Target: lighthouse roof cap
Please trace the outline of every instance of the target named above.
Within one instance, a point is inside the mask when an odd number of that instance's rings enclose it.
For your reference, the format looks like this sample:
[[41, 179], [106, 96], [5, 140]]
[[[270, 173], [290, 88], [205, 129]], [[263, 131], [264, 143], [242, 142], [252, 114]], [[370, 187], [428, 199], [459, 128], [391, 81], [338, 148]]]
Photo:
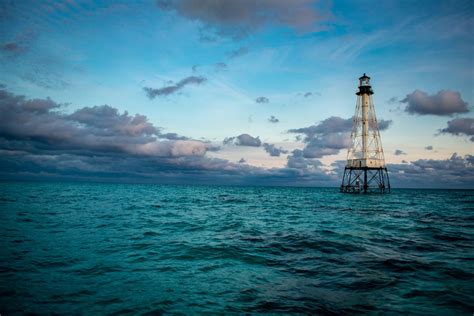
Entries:
[[360, 79], [364, 79], [365, 78], [370, 79], [370, 77], [369, 77], [364, 73], [362, 77], [358, 78]]

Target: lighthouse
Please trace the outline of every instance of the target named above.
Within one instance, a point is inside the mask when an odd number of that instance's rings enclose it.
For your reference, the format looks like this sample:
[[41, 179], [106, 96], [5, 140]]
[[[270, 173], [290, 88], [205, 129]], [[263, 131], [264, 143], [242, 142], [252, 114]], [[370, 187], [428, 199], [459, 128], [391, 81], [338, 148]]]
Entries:
[[386, 166], [372, 97], [374, 93], [370, 83], [370, 78], [365, 73], [359, 80], [356, 108], [353, 118], [353, 124], [350, 145], [347, 155], [347, 161], [344, 172], [340, 191], [344, 193], [359, 193], [378, 192], [383, 193], [390, 192], [390, 185], [389, 178]]

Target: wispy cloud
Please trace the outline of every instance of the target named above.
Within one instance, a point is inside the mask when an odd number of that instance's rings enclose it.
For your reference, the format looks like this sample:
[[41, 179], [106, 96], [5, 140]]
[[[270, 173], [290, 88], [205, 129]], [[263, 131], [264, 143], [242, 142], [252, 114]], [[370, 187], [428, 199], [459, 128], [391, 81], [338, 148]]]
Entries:
[[181, 80], [175, 84], [169, 85], [161, 88], [157, 88], [145, 87], [143, 88], [147, 95], [149, 99], [153, 99], [159, 96], [168, 96], [177, 92], [183, 88], [188, 85], [199, 85], [205, 82], [207, 78], [200, 76], [190, 76]]
[[242, 56], [248, 53], [249, 51], [250, 50], [246, 47], [239, 47], [238, 49], [231, 51], [226, 55], [231, 59], [237, 58]]

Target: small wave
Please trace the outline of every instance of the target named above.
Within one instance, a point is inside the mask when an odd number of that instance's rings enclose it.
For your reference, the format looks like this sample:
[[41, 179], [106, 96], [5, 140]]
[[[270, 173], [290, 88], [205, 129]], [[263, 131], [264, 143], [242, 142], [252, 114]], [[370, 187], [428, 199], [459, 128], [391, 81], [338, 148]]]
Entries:
[[147, 232], [143, 233], [143, 236], [146, 237], [151, 237], [157, 236], [161, 235], [157, 232], [151, 231], [145, 231]]

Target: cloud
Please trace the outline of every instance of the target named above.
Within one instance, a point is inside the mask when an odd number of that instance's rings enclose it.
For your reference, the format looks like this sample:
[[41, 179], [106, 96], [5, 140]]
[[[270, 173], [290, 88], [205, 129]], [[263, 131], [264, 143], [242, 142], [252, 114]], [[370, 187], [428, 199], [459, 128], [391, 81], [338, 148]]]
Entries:
[[200, 22], [203, 28], [223, 37], [229, 37], [235, 39], [240, 39], [266, 26], [270, 25], [283, 26], [299, 32], [313, 32], [321, 29], [321, 23], [328, 19], [329, 14], [317, 8], [312, 0], [289, 1], [283, 0], [263, 0], [259, 1], [245, 0], [230, 0], [222, 1], [208, 0], [196, 1], [174, 0], [158, 0], [157, 5], [159, 9], [169, 11], [174, 11], [181, 16], [191, 20]]
[[143, 88], [147, 95], [149, 99], [153, 99], [159, 96], [167, 96], [173, 94], [182, 89], [187, 85], [193, 84], [195, 85], [199, 85], [203, 83], [207, 80], [205, 77], [199, 76], [190, 76], [181, 80], [175, 84], [156, 89], [149, 87], [145, 87]]
[[[217, 183], [238, 184], [309, 185], [321, 184], [333, 178], [322, 170], [314, 170], [310, 173], [301, 172], [290, 168], [280, 168], [268, 169], [250, 166], [244, 163], [233, 163], [226, 160], [207, 157], [205, 152], [219, 148], [209, 143], [191, 139], [186, 139], [174, 133], [161, 134], [161, 128], [154, 126], [143, 114], [130, 115], [126, 112], [120, 113], [117, 109], [107, 105], [81, 108], [71, 113], [65, 113], [65, 104], [60, 104], [50, 99], [28, 99], [0, 88], [0, 169], [0, 179], [8, 180], [31, 179], [44, 179], [128, 182], [181, 183], [194, 183], [213, 184]], [[256, 145], [260, 140], [243, 133], [235, 138], [239, 145]]]
[[263, 143], [263, 147], [266, 152], [269, 153], [270, 156], [275, 157], [279, 157], [282, 153], [285, 154], [289, 152], [280, 147], [280, 148], [275, 147], [275, 144]]
[[433, 150], [433, 146], [431, 145], [426, 146], [424, 149], [427, 150], [431, 150], [429, 151]]
[[242, 158], [237, 162], [240, 163], [246, 163], [246, 160], [243, 158]]
[[302, 150], [296, 149], [294, 150], [293, 150], [292, 154], [287, 157], [287, 167], [291, 168], [300, 169], [316, 169], [321, 168], [322, 164], [319, 160], [313, 159], [308, 159], [304, 157], [304, 154]]
[[392, 97], [386, 102], [389, 104], [394, 104], [399, 103], [398, 98], [399, 97]]
[[214, 67], [215, 71], [226, 71], [228, 67], [226, 63], [222, 62], [221, 62], [214, 64]]
[[448, 159], [442, 160], [424, 159], [420, 159], [407, 164], [388, 164], [387, 167], [389, 171], [390, 179], [393, 187], [440, 187], [463, 188], [474, 188], [474, 156], [470, 155], [463, 157], [455, 153]]
[[[352, 128], [352, 118], [345, 119], [338, 117], [330, 117], [317, 124], [307, 127], [288, 130], [288, 133], [304, 134], [303, 142], [306, 144], [303, 150], [303, 156], [306, 158], [320, 158], [327, 155], [333, 155], [338, 154], [341, 149], [347, 149], [350, 145], [350, 135]], [[379, 130], [385, 130], [391, 125], [392, 121], [390, 120], [379, 120], [378, 122]]]
[[27, 49], [26, 47], [19, 44], [20, 43], [13, 42], [9, 42], [2, 45], [0, 45], [0, 51], [9, 56], [15, 57], [27, 51]]
[[275, 116], [272, 115], [268, 120], [269, 122], [273, 123], [277, 123], [279, 122], [279, 118], [278, 120]]
[[261, 96], [262, 97], [259, 97], [255, 99], [256, 103], [269, 103], [269, 99], [265, 97]]
[[135, 156], [171, 157], [192, 156], [203, 156], [213, 145], [198, 140], [177, 139], [169, 134], [162, 135], [159, 128], [150, 123], [146, 116], [138, 114], [130, 115], [126, 112], [120, 113], [117, 109], [107, 105], [81, 108], [68, 115], [61, 111], [65, 105], [57, 103], [50, 99], [27, 99], [23, 96], [15, 95], [1, 89], [0, 97], [0, 148], [18, 151], [27, 151], [31, 153], [44, 153], [51, 154], [56, 153], [81, 155], [85, 156], [111, 154], [116, 155], [123, 154]]
[[15, 36], [13, 40], [0, 44], [0, 52], [9, 57], [17, 57], [27, 52], [30, 46], [37, 36], [37, 33], [31, 29], [28, 29], [22, 32], [21, 32]]
[[181, 136], [176, 133], [164, 133], [166, 134], [161, 134], [160, 137], [161, 138], [172, 140], [187, 140], [190, 138], [183, 136]]
[[306, 142], [310, 141], [319, 134], [324, 134], [346, 132], [351, 131], [352, 127], [352, 118], [345, 119], [338, 117], [331, 117], [324, 120], [317, 124], [307, 127], [295, 129], [291, 129], [287, 132], [292, 133], [305, 134], [306, 136], [304, 140]]
[[227, 55], [230, 59], [232, 59], [240, 57], [247, 54], [249, 51], [250, 50], [246, 47], [241, 47], [237, 49], [229, 52]]
[[317, 95], [315, 96], [319, 96], [323, 95], [319, 92], [313, 92], [307, 91], [309, 92], [301, 93], [297, 93], [298, 96], [304, 96], [302, 97], [307, 98]]
[[406, 155], [407, 154], [403, 151], [399, 149], [396, 149], [394, 153], [394, 155], [398, 156], [402, 155]]
[[[161, 129], [150, 122], [146, 116], [138, 114], [132, 115], [107, 105], [80, 108], [70, 113], [65, 112], [67, 105], [58, 103], [51, 99], [28, 99], [23, 96], [13, 94], [2, 88], [0, 92], [0, 173], [0, 179], [12, 180], [31, 179], [43, 179], [128, 182], [230, 184], [319, 186], [338, 186], [341, 175], [340, 170], [328, 171], [319, 160], [305, 157], [303, 150], [294, 150], [287, 158], [287, 167], [267, 169], [252, 166], [242, 162], [234, 163], [221, 159], [207, 157], [206, 152], [217, 149], [211, 143], [185, 138], [174, 133], [161, 134]], [[407, 164], [388, 165], [393, 186], [436, 186], [474, 188], [474, 156], [468, 155], [464, 157], [454, 155], [448, 160], [420, 160]], [[259, 139], [246, 134], [232, 138], [241, 145], [261, 143]], [[344, 130], [325, 121], [319, 123], [333, 131]], [[270, 149], [275, 147], [269, 144], [263, 146]]]
[[302, 152], [303, 158], [320, 158], [324, 156], [337, 154], [341, 149], [346, 148], [350, 145], [350, 132], [352, 128], [352, 119], [345, 119], [338, 117], [331, 117], [324, 120], [318, 124], [307, 127], [295, 129], [290, 129], [288, 133], [296, 133], [305, 135], [303, 142], [306, 143], [305, 147]]
[[225, 138], [223, 142], [225, 146], [227, 144], [232, 144], [232, 143], [238, 146], [242, 146], [257, 147], [261, 146], [261, 140], [257, 137], [252, 137], [251, 135], [247, 134], [242, 134], [240, 135], [235, 137], [231, 137]]
[[448, 126], [445, 128], [440, 130], [440, 133], [444, 134], [461, 135], [471, 136], [470, 141], [474, 142], [474, 118], [457, 118], [447, 122]]
[[418, 90], [416, 90], [409, 94], [400, 102], [406, 103], [405, 112], [412, 114], [427, 115], [429, 114], [443, 116], [450, 116], [457, 113], [465, 113], [469, 111], [468, 104], [461, 97], [460, 93], [455, 91], [443, 90], [434, 95], [429, 95], [425, 92]]

